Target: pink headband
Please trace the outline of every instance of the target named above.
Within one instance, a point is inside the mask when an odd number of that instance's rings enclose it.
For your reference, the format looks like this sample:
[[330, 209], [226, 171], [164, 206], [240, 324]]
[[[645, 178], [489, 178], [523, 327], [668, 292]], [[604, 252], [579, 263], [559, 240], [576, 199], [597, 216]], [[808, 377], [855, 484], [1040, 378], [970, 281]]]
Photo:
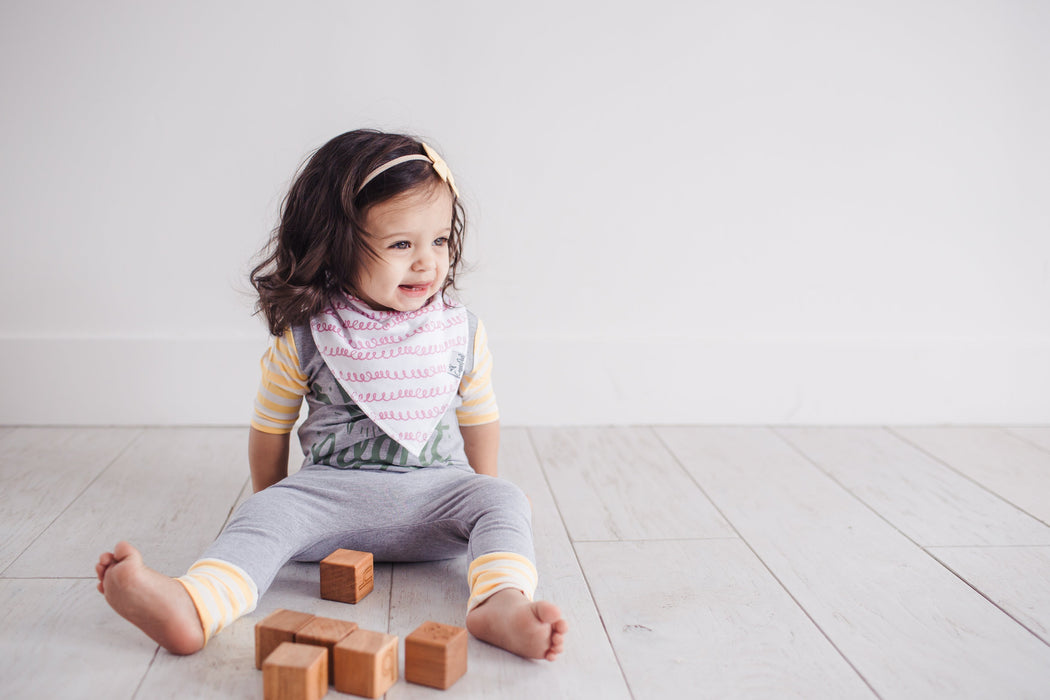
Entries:
[[355, 197], [368, 184], [379, 175], [392, 168], [406, 162], [420, 160], [430, 162], [438, 176], [449, 185], [454, 195], [458, 197], [459, 193], [451, 173], [446, 163], [437, 152], [430, 148], [426, 143], [421, 143], [426, 155], [420, 154], [412, 154], [399, 157], [391, 160], [370, 172], [355, 192]]

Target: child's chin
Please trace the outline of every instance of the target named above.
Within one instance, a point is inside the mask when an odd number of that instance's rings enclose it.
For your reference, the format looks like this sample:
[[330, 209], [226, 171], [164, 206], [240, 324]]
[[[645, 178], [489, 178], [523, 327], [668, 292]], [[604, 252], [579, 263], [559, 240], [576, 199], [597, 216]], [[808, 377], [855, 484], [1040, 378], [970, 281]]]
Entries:
[[432, 296], [420, 297], [412, 297], [399, 299], [397, 308], [401, 311], [414, 311], [419, 309], [426, 305], [433, 297]]
[[413, 302], [401, 302], [385, 308], [390, 311], [397, 312], [409, 312], [418, 310], [425, 305], [425, 301]]

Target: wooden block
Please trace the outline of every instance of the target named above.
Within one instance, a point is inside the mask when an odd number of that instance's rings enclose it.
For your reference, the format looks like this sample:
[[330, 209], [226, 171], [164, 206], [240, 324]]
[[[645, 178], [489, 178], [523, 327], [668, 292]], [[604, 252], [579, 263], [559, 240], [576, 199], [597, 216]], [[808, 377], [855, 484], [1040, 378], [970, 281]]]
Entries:
[[388, 690], [398, 679], [398, 637], [359, 628], [337, 644], [334, 649], [335, 669], [335, 686], [338, 691], [371, 698], [377, 698]]
[[336, 644], [357, 629], [357, 625], [351, 622], [317, 616], [295, 633], [295, 643], [306, 644], [324, 647], [328, 650], [328, 682], [334, 685], [334, 648]]
[[320, 562], [320, 594], [323, 599], [355, 604], [373, 590], [373, 557], [372, 553], [342, 549], [338, 549]]
[[264, 700], [319, 700], [328, 693], [328, 653], [323, 647], [284, 642], [266, 658], [263, 664], [263, 678]]
[[294, 642], [296, 632], [313, 619], [313, 615], [300, 612], [278, 609], [255, 625], [256, 652], [255, 659], [256, 669], [262, 669], [264, 660], [283, 642]]
[[467, 671], [467, 650], [468, 638], [466, 629], [458, 627], [427, 621], [405, 638], [405, 677], [407, 681], [444, 690], [452, 686]]

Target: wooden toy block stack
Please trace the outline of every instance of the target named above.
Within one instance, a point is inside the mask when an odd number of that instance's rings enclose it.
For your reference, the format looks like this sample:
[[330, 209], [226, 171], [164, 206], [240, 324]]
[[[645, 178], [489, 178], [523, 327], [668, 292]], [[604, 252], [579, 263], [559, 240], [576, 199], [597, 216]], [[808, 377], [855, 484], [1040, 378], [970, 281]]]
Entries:
[[255, 660], [256, 668], [262, 670], [265, 659], [283, 642], [295, 642], [295, 633], [312, 620], [314, 616], [306, 613], [284, 610], [277, 610], [256, 625], [255, 630], [256, 651]]
[[369, 553], [343, 549], [338, 549], [320, 562], [320, 598], [347, 603], [357, 603], [373, 590], [374, 580], [373, 554]]
[[465, 629], [428, 621], [405, 638], [405, 677], [407, 681], [444, 690], [450, 687], [467, 671], [467, 633]]

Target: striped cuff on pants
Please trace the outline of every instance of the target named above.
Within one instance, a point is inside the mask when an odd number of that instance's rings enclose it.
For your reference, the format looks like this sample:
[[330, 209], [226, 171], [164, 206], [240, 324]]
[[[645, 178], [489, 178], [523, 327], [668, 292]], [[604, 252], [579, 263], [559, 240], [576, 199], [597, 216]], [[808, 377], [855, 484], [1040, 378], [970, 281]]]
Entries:
[[206, 644], [216, 633], [243, 615], [255, 610], [259, 590], [248, 574], [236, 565], [216, 559], [205, 559], [194, 563], [187, 574], [175, 579], [184, 586], [194, 602], [202, 627]]
[[468, 577], [471, 595], [468, 605], [468, 612], [476, 607], [500, 590], [509, 589], [521, 590], [529, 600], [533, 599], [538, 582], [537, 568], [528, 559], [518, 554], [503, 552], [484, 555], [474, 560], [469, 566]]

